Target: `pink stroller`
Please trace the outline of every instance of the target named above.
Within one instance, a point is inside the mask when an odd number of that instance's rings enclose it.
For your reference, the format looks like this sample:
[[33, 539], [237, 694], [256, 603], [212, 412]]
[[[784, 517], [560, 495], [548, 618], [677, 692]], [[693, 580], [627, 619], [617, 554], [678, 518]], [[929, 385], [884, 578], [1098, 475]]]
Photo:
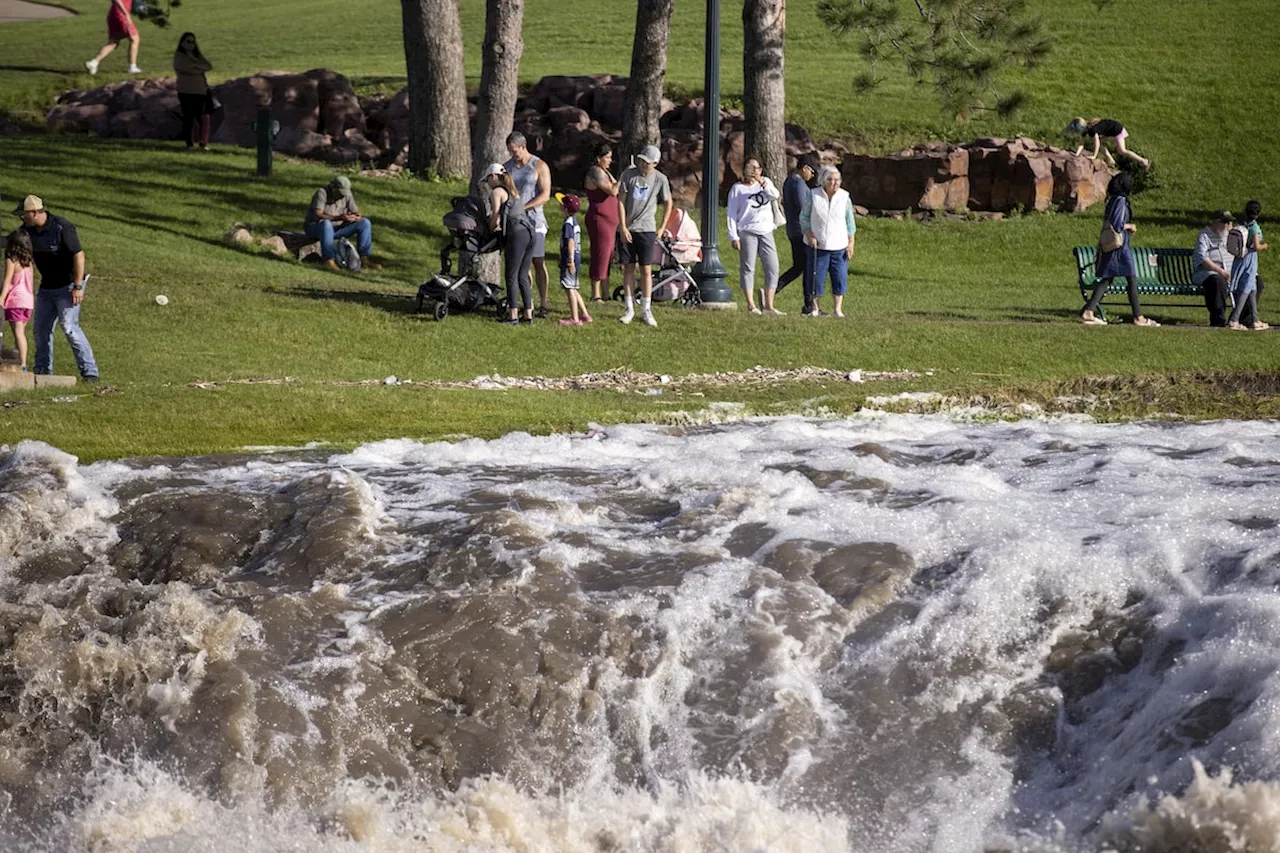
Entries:
[[[690, 271], [690, 267], [701, 259], [702, 238], [698, 227], [691, 216], [684, 210], [675, 209], [669, 231], [675, 236], [662, 238], [655, 248], [654, 263], [661, 266], [653, 272], [652, 300], [656, 302], [678, 302], [687, 306], [695, 306], [701, 304], [701, 295], [697, 284]], [[620, 284], [612, 293], [613, 300], [623, 300], [623, 288]], [[637, 282], [634, 298], [638, 300], [642, 296]]]

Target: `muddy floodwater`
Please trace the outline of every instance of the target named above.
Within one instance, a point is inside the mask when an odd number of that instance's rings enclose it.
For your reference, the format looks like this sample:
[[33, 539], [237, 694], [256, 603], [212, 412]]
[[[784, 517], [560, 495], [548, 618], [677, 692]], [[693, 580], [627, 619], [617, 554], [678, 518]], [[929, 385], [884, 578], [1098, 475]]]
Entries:
[[[941, 417], [879, 414], [851, 420], [770, 419], [696, 428], [618, 425], [579, 435], [431, 443], [386, 440], [343, 453], [282, 453], [82, 464], [37, 441], [0, 448], [0, 849], [18, 851], [593, 851], [930, 851], [1271, 850], [1280, 832], [1280, 431], [1276, 422], [1100, 425], [1070, 421], [962, 425]], [[1256, 846], [1184, 846], [1208, 824]]]

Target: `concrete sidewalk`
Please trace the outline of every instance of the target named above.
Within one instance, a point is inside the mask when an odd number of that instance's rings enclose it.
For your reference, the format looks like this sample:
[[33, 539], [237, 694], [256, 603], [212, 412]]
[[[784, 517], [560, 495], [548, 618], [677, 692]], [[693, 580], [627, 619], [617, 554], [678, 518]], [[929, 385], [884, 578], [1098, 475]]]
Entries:
[[74, 13], [66, 9], [48, 5], [26, 2], [22, 0], [0, 0], [0, 23], [10, 23], [72, 16]]

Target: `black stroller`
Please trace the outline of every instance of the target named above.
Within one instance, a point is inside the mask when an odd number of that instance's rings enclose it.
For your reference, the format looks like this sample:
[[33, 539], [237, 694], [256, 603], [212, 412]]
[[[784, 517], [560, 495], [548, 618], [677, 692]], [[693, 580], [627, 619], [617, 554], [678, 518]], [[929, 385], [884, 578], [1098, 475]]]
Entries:
[[[418, 287], [416, 306], [418, 313], [431, 313], [437, 321], [443, 321], [451, 311], [475, 311], [490, 304], [500, 309], [505, 300], [498, 285], [483, 281], [478, 275], [476, 261], [479, 256], [497, 251], [502, 247], [502, 233], [489, 230], [483, 200], [474, 196], [452, 198], [452, 210], [443, 216], [443, 223], [450, 233], [452, 239], [441, 251], [441, 272]], [[453, 273], [453, 256], [457, 254], [458, 274]]]

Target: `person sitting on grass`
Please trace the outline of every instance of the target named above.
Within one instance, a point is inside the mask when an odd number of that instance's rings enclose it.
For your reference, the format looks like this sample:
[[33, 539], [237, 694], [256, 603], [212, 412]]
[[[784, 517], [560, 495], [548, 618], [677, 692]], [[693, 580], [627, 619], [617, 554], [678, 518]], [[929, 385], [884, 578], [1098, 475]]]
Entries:
[[[1257, 221], [1262, 209], [1260, 201], [1251, 199], [1246, 205], [1244, 218], [1246, 234], [1244, 255], [1235, 259], [1230, 271], [1230, 284], [1234, 302], [1234, 307], [1228, 320], [1228, 327], [1232, 329], [1266, 330], [1270, 326], [1257, 318], [1257, 297], [1258, 281], [1257, 277], [1258, 253], [1268, 248], [1262, 237], [1262, 233]], [[1240, 322], [1242, 316], [1252, 317], [1252, 322], [1247, 325]]]
[[1122, 235], [1123, 241], [1118, 248], [1108, 251], [1099, 251], [1096, 257], [1095, 268], [1096, 284], [1092, 295], [1081, 313], [1081, 321], [1087, 325], [1107, 325], [1106, 321], [1096, 313], [1114, 278], [1123, 276], [1126, 280], [1128, 296], [1135, 326], [1156, 327], [1159, 323], [1142, 315], [1137, 286], [1137, 272], [1136, 263], [1130, 244], [1130, 235], [1136, 231], [1128, 198], [1133, 188], [1133, 178], [1125, 173], [1121, 173], [1110, 179], [1104, 218], [1114, 230]]
[[1129, 133], [1121, 123], [1112, 119], [1095, 118], [1088, 121], [1081, 117], [1076, 117], [1063, 131], [1068, 135], [1082, 137], [1082, 143], [1077, 147], [1075, 154], [1080, 155], [1084, 148], [1084, 140], [1093, 139], [1093, 149], [1087, 158], [1096, 159], [1100, 151], [1109, 165], [1116, 166], [1116, 161], [1102, 143], [1103, 138], [1112, 140], [1119, 155], [1131, 159], [1148, 171], [1151, 165], [1150, 161], [1127, 149], [1125, 141]]
[[561, 237], [559, 256], [560, 284], [567, 292], [571, 317], [560, 319], [560, 325], [569, 326], [578, 326], [592, 322], [580, 293], [578, 275], [581, 264], [581, 229], [575, 217], [580, 209], [581, 203], [578, 195], [557, 193], [556, 197], [565, 216]]
[[371, 259], [372, 234], [370, 221], [362, 216], [353, 196], [350, 179], [344, 176], [335, 176], [326, 187], [319, 188], [314, 194], [307, 212], [304, 230], [307, 235], [320, 241], [322, 258], [329, 270], [340, 271], [335, 259], [335, 240], [344, 237], [357, 236], [357, 250], [362, 260], [361, 268], [380, 270], [382, 266]]

